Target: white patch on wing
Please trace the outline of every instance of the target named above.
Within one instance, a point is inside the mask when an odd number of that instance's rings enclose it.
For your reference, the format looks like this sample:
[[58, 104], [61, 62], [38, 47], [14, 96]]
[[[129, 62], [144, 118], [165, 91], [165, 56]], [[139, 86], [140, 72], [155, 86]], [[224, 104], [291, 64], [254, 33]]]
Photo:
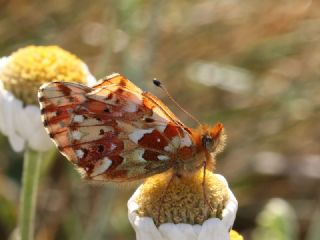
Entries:
[[176, 136], [175, 136], [165, 148], [164, 146], [164, 150], [168, 152], [174, 152], [179, 146], [181, 141], [180, 137]]
[[133, 163], [138, 164], [145, 163], [146, 161], [143, 157], [145, 150], [141, 148], [138, 148], [131, 151], [126, 152], [126, 153], [120, 155], [123, 157], [122, 165], [121, 163], [120, 167], [119, 165], [117, 169], [121, 169], [121, 166], [128, 166], [128, 164], [132, 164]]
[[97, 125], [101, 123], [101, 121], [96, 120], [98, 119], [93, 118], [89, 118], [84, 120], [83, 120], [82, 124], [79, 124], [79, 126], [83, 126], [83, 125], [87, 126], [92, 125]]
[[179, 136], [175, 136], [171, 141], [171, 144], [176, 148], [178, 148], [181, 142], [181, 138]]
[[130, 101], [135, 104], [138, 105], [143, 105], [143, 101], [141, 96], [136, 94], [135, 92], [130, 98]]
[[71, 133], [72, 139], [76, 140], [80, 140], [81, 138], [81, 134], [82, 136], [81, 132], [77, 131], [72, 131]]
[[83, 122], [84, 118], [82, 115], [75, 115], [73, 120], [75, 120], [73, 121], [79, 123]]
[[130, 96], [126, 103], [126, 105], [124, 105], [124, 111], [129, 112], [136, 112], [138, 109], [139, 104], [141, 106], [143, 102], [142, 97], [134, 93], [132, 93], [128, 96]]
[[128, 135], [129, 139], [135, 143], [138, 144], [138, 141], [146, 134], [150, 133], [155, 129], [151, 128], [149, 129], [135, 129], [132, 133]]
[[141, 162], [145, 162], [147, 161], [143, 158], [144, 150], [145, 149], [138, 149], [134, 150], [132, 154], [132, 159], [133, 157], [134, 161]]
[[166, 127], [166, 125], [157, 125], [156, 128], [159, 132], [163, 133], [165, 131]]
[[154, 110], [153, 108], [153, 113], [151, 117], [152, 118], [156, 121], [155, 122], [159, 124], [162, 123], [164, 124], [164, 127], [166, 127], [166, 123], [167, 123], [170, 121], [168, 120], [166, 115], [160, 111], [158, 110], [160, 109], [155, 108]]
[[170, 144], [168, 144], [168, 145], [164, 147], [164, 150], [168, 152], [174, 152], [174, 147]]
[[168, 160], [170, 158], [168, 156], [162, 155], [158, 155], [158, 157], [157, 158], [162, 161], [164, 160]]
[[157, 125], [156, 124], [156, 128], [159, 132], [163, 133], [165, 130], [167, 126], [167, 124], [169, 121], [165, 115], [156, 108], [153, 111], [153, 113], [151, 117]]
[[110, 151], [113, 151], [116, 147], [116, 145], [112, 143], [110, 147]]
[[[112, 90], [107, 87], [103, 86], [105, 87], [99, 87], [87, 94], [86, 95], [88, 98], [99, 101], [103, 101], [107, 100], [108, 103], [110, 103], [109, 100], [112, 100], [108, 97], [111, 92], [112, 94]], [[114, 101], [112, 101], [110, 102], [114, 104]]]
[[57, 113], [55, 112], [49, 112], [47, 113], [46, 114], [48, 119], [53, 118], [51, 117], [56, 117], [57, 115]]
[[[115, 77], [120, 76], [120, 74], [118, 73], [113, 73], [109, 75], [106, 77], [106, 81], [107, 80], [111, 79]], [[105, 81], [105, 80], [102, 80], [102, 82]], [[97, 83], [100, 84], [101, 82]]]
[[[101, 134], [101, 130], [105, 133], [112, 132], [114, 131], [113, 127], [109, 126], [93, 126], [89, 124], [87, 125], [89, 126], [84, 126], [80, 125], [80, 126], [78, 129], [78, 130], [81, 134], [81, 139], [83, 142], [87, 142], [94, 141], [100, 139], [101, 139], [105, 136], [103, 135], [99, 135]], [[83, 122], [83, 125], [86, 125], [89, 119], [88, 119]]]
[[127, 112], [136, 112], [138, 108], [136, 104], [133, 102], [127, 102], [126, 106], [125, 104], [123, 110]]
[[84, 151], [79, 149], [75, 151], [77, 157], [81, 159], [84, 155]]
[[132, 132], [136, 130], [136, 128], [131, 124], [118, 120], [116, 121], [118, 126], [122, 131], [123, 132]]
[[188, 147], [192, 145], [192, 142], [188, 134], [184, 133], [184, 137], [180, 139], [182, 140], [181, 141], [180, 148], [184, 147]]
[[112, 165], [112, 161], [107, 157], [104, 157], [102, 160], [98, 161], [94, 168], [92, 173], [91, 176], [93, 176], [93, 177], [103, 173], [104, 172]]

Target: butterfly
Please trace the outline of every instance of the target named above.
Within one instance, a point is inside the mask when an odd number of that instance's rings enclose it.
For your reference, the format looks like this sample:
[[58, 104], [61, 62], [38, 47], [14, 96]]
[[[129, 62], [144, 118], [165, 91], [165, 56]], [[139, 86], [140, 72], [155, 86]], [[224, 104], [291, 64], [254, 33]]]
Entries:
[[91, 87], [75, 83], [63, 82], [53, 82], [44, 84], [39, 90], [38, 95], [43, 123], [49, 135], [60, 151], [79, 171], [84, 178], [89, 180], [121, 182], [139, 180], [172, 169], [177, 176], [191, 173], [203, 167], [210, 169], [214, 168], [214, 155], [222, 150], [225, 138], [223, 125], [219, 122], [212, 127], [201, 124], [196, 129], [188, 127], [173, 114], [163, 102], [149, 92], [144, 92], [122, 75], [115, 73], [97, 82], [97, 84]]

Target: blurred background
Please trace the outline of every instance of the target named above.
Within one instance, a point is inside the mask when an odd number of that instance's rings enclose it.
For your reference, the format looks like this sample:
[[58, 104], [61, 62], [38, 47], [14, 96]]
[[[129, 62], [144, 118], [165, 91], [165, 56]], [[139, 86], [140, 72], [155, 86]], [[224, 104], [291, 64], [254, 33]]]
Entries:
[[[239, 202], [239, 209], [234, 228], [248, 239], [302, 239], [313, 240], [320, 239], [320, 80], [320, 1], [304, 0], [271, 0], [267, 1], [245, 0], [207, 0], [145, 1], [139, 0], [107, 1], [61, 0], [51, 1], [29, 0], [0, 0], [0, 56], [5, 56], [27, 45], [58, 45], [75, 54], [87, 63], [92, 73], [98, 78], [114, 72], [120, 72], [144, 89], [152, 92], [159, 97], [190, 127], [195, 127], [190, 119], [173, 105], [164, 94], [152, 85], [151, 79], [156, 77], [162, 80], [176, 100], [202, 122], [210, 124], [221, 121], [225, 126], [228, 137], [226, 150], [218, 156], [217, 171], [226, 177]], [[60, 154], [51, 161], [44, 164], [38, 199], [36, 231], [38, 240], [72, 239], [136, 239], [127, 219], [126, 203], [135, 187], [95, 186], [82, 181], [77, 173]], [[7, 239], [16, 226], [23, 155], [12, 151], [6, 138], [0, 135], [0, 239]]]

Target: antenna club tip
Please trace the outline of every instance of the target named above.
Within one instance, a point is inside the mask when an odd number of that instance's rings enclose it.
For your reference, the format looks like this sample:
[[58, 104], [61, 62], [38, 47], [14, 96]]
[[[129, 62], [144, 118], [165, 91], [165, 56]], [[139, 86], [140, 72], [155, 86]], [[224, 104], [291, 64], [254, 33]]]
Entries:
[[161, 83], [160, 80], [159, 80], [155, 78], [153, 80], [153, 84], [158, 87], [161, 87]]

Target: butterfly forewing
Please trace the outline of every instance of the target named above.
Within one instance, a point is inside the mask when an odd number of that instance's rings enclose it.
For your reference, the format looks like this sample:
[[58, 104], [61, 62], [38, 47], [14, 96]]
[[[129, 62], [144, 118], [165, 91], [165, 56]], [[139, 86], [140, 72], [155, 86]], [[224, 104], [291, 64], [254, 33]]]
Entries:
[[50, 136], [63, 154], [83, 172], [85, 178], [96, 180], [115, 181], [128, 181], [142, 178], [165, 171], [174, 165], [177, 157], [185, 155], [190, 157], [194, 150], [194, 145], [188, 130], [161, 101], [149, 93], [144, 92], [124, 77], [118, 74], [113, 74], [92, 87], [88, 87], [78, 84], [60, 82], [50, 83], [42, 87], [39, 91], [39, 100], [41, 105], [43, 122]]

